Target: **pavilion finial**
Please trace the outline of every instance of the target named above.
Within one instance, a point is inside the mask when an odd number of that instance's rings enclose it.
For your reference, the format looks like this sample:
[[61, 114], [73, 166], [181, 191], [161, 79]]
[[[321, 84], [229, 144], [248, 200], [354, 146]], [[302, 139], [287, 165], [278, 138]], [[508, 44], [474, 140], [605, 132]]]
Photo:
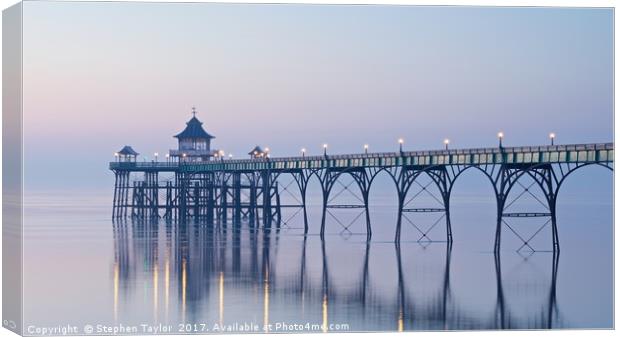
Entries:
[[196, 114], [196, 108], [194, 107], [192, 107], [192, 112], [194, 118]]

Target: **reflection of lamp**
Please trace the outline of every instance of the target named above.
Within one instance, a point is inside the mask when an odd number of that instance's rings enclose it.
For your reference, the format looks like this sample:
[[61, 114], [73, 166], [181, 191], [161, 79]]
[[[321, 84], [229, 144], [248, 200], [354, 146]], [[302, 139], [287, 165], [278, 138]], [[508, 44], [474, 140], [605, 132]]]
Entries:
[[502, 147], [503, 146], [502, 142], [504, 137], [504, 133], [501, 131], [499, 132], [498, 132], [497, 136], [499, 140], [499, 147]]
[[552, 133], [549, 134], [549, 137], [551, 141], [551, 145], [553, 146], [554, 144], [554, 140], [556, 136], [556, 134], [552, 132]]
[[403, 152], [403, 148], [404, 140], [403, 138], [399, 138], [398, 140], [399, 146], [399, 151], [402, 153]]
[[364, 150], [365, 154], [368, 154], [368, 151], [369, 145], [367, 144], [364, 145]]
[[450, 140], [446, 138], [447, 139], [444, 139], [445, 150], [448, 150], [449, 145], [450, 141]]

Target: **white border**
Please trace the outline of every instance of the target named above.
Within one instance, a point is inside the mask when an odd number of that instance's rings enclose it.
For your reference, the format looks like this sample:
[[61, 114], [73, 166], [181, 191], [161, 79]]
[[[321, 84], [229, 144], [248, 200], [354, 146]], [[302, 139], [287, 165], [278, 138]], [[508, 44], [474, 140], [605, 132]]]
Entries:
[[[526, 6], [541, 7], [557, 6], [562, 7], [603, 7], [616, 8], [616, 2], [609, 0], [506, 0], [501, 1], [491, 0], [357, 0], [353, 1], [337, 0], [291, 0], [287, 1], [267, 0], [253, 0], [233, 1], [229, 0], [209, 1], [157, 0], [132, 0], [136, 2], [194, 2], [245, 3], [302, 3], [325, 4], [361, 4], [400, 5], [440, 5], [451, 6], [455, 5], [484, 6], [507, 6], [522, 7]], [[476, 336], [481, 335], [491, 336], [499, 333], [504, 336], [603, 336], [616, 335], [616, 331], [610, 330], [563, 330], [541, 331], [501, 331], [491, 330], [489, 331], [445, 332], [406, 332], [405, 335], [422, 334], [426, 336], [438, 336], [448, 334], [458, 336]], [[615, 307], [618, 282], [614, 272], [615, 283], [614, 288], [614, 326], [618, 319], [618, 311]], [[367, 336], [367, 333], [337, 333], [329, 335], [347, 337], [354, 337]], [[3, 10], [20, 1], [14, 0], [0, 0], [0, 9]], [[615, 80], [617, 76], [617, 70], [614, 66], [614, 116], [615, 118], [615, 101], [618, 96], [618, 89], [615, 85]], [[617, 63], [618, 57], [615, 51], [615, 45], [618, 28], [614, 23], [614, 65]], [[0, 337], [9, 336], [15, 336], [15, 334], [5, 329], [0, 329]], [[614, 173], [614, 192], [618, 186], [619, 179]], [[618, 238], [618, 232], [614, 230], [614, 248]], [[618, 128], [618, 121], [614, 118], [614, 130]], [[389, 333], [373, 333], [374, 336], [382, 336]], [[81, 2], [95, 2], [98, 0], [81, 0]], [[105, 0], [109, 2], [126, 2], [119, 0]], [[614, 209], [615, 211], [617, 201], [614, 193]], [[227, 335], [225, 336], [255, 336], [254, 335]], [[617, 251], [613, 260], [617, 262]], [[0, 41], [2, 29], [0, 24]], [[2, 141], [0, 137], [0, 154]], [[614, 212], [614, 228], [616, 213]], [[1, 269], [0, 271], [0, 286], [1, 284]], [[0, 42], [0, 56], [2, 51]], [[2, 122], [0, 118], [0, 131]], [[0, 175], [2, 169], [0, 165]]]

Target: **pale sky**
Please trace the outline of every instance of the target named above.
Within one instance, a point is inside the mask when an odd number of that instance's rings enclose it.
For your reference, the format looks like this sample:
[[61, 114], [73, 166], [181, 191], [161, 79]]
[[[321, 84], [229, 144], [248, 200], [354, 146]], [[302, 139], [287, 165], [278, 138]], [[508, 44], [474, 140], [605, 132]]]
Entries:
[[453, 148], [494, 146], [499, 129], [506, 133], [506, 145], [547, 144], [549, 131], [558, 134], [557, 143], [605, 142], [613, 140], [613, 9], [301, 5], [271, 5], [180, 3], [115, 3], [35, 2], [24, 3], [24, 102], [26, 186], [33, 189], [61, 188], [71, 179], [81, 186], [112, 188], [112, 175], [106, 167], [114, 152], [127, 144], [151, 158], [154, 151], [162, 154], [177, 144], [172, 136], [182, 130], [194, 105], [207, 131], [217, 137], [211, 145], [243, 158], [255, 144], [271, 147], [273, 156], [298, 154], [300, 147], [318, 155], [324, 142], [329, 144], [331, 153], [361, 152], [363, 144], [369, 143], [371, 151], [396, 151], [398, 137], [404, 137], [406, 149], [440, 149], [443, 138], [451, 138]]

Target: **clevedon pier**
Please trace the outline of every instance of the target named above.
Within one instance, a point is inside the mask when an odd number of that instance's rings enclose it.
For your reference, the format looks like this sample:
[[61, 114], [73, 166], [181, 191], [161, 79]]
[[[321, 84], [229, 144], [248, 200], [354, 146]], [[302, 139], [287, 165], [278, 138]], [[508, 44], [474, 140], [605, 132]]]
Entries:
[[[556, 215], [556, 202], [560, 189], [568, 176], [580, 168], [594, 164], [613, 171], [613, 143], [555, 145], [551, 134], [551, 145], [509, 147], [502, 144], [503, 133], [498, 134], [499, 146], [487, 148], [449, 149], [446, 141], [445, 149], [424, 151], [405, 151], [401, 142], [399, 151], [378, 153], [365, 151], [357, 154], [329, 154], [325, 145], [323, 155], [307, 155], [303, 149], [300, 157], [271, 157], [267, 148], [255, 147], [248, 153], [249, 159], [226, 157], [222, 151], [211, 149], [211, 141], [214, 137], [205, 131], [194, 110], [193, 115], [183, 131], [176, 135], [178, 146], [160, 159], [157, 153], [151, 161], [137, 159], [139, 155], [131, 146], [124, 146], [108, 166], [115, 175], [114, 196], [112, 218], [117, 219], [143, 219], [162, 218], [182, 224], [196, 223], [209, 225], [238, 226], [245, 223], [254, 228], [278, 228], [287, 220], [283, 218], [283, 210], [292, 209], [303, 218], [304, 233], [308, 235], [308, 184], [314, 178], [320, 185], [322, 197], [322, 214], [320, 224], [320, 234], [323, 239], [326, 231], [326, 219], [333, 209], [358, 210], [359, 220], [364, 222], [368, 241], [372, 238], [373, 227], [370, 220], [369, 199], [375, 179], [380, 174], [387, 174], [394, 183], [398, 206], [393, 240], [400, 243], [403, 224], [411, 213], [441, 213], [440, 221], [432, 225], [445, 226], [445, 242], [453, 242], [450, 214], [450, 202], [453, 186], [462, 173], [471, 169], [481, 171], [492, 185], [496, 200], [497, 216], [494, 249], [499, 251], [503, 229], [507, 228], [523, 243], [519, 249], [535, 250], [529, 243], [547, 225], [551, 228], [550, 244], [556, 252], [560, 248]], [[538, 189], [542, 196], [535, 199], [543, 206], [544, 211], [518, 212], [509, 211], [509, 195], [531, 194], [532, 189]], [[509, 222], [511, 218], [540, 218], [544, 221], [539, 230], [530, 236], [521, 235]], [[426, 191], [430, 185], [435, 185], [437, 207], [417, 207], [411, 190], [414, 185]], [[345, 190], [354, 195], [356, 202], [336, 203], [333, 199]], [[421, 240], [429, 240], [427, 231], [417, 227]], [[292, 188], [297, 196], [284, 203], [282, 193], [293, 195]], [[420, 177], [428, 179], [430, 183], [421, 185]], [[289, 184], [281, 183], [283, 176], [291, 180]], [[349, 223], [338, 223], [347, 231]], [[525, 177], [532, 183], [523, 184]]]

